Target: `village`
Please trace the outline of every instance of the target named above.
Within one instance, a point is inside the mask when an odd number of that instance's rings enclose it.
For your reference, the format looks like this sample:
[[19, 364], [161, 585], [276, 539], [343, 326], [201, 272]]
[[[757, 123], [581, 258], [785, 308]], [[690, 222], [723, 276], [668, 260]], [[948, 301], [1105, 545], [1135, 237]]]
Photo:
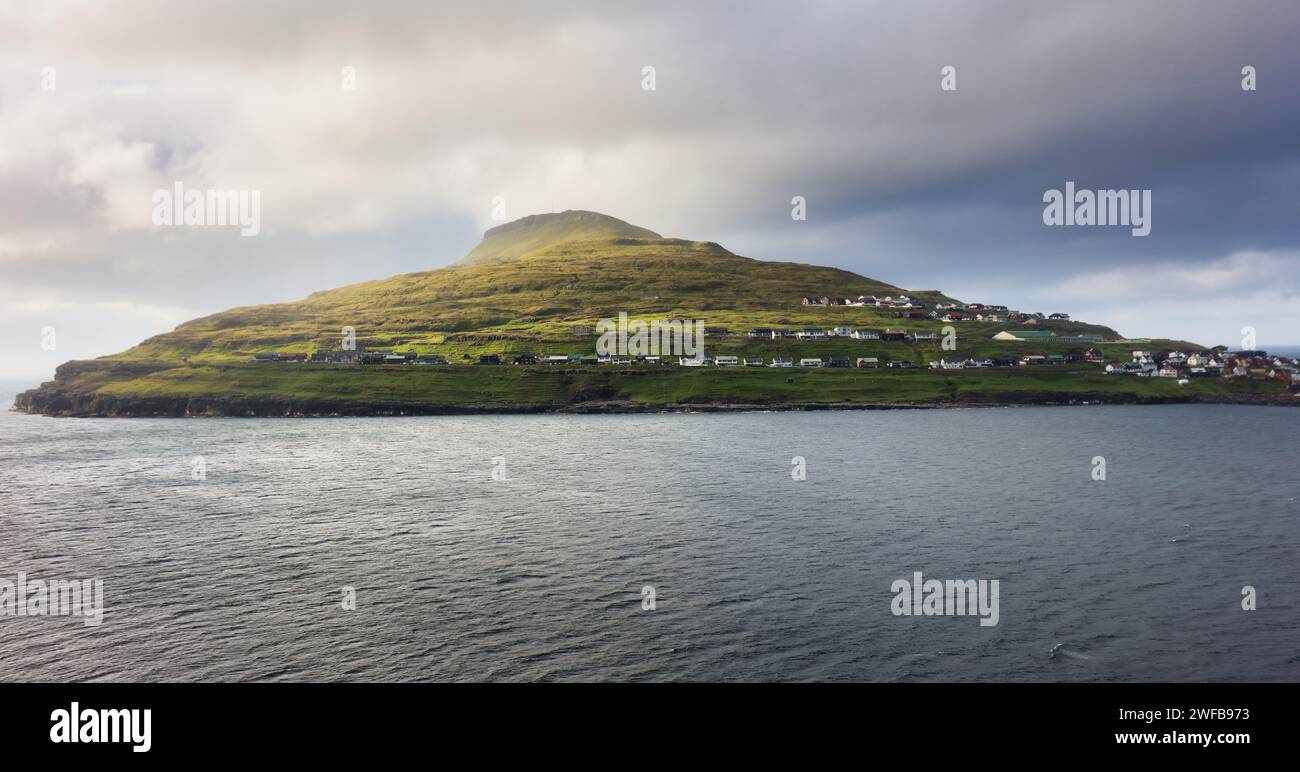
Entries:
[[[976, 303], [938, 302], [928, 312], [926, 304], [905, 295], [879, 297], [863, 295], [851, 298], [803, 297], [802, 306], [888, 308], [894, 318], [947, 323], [962, 322], [1018, 323], [1031, 329], [1002, 330], [988, 337], [992, 342], [1067, 345], [1067, 353], [1019, 353], [1009, 356], [924, 358], [919, 350], [910, 357], [864, 356], [848, 350], [832, 356], [775, 356], [720, 355], [674, 356], [658, 355], [613, 356], [579, 353], [526, 353], [504, 358], [499, 354], [466, 355], [464, 365], [499, 366], [507, 363], [517, 366], [647, 366], [674, 365], [686, 367], [850, 368], [908, 370], [925, 369], [949, 371], [1088, 364], [1109, 375], [1166, 378], [1185, 384], [1192, 378], [1220, 377], [1283, 381], [1293, 386], [1300, 385], [1300, 359], [1269, 355], [1266, 351], [1188, 350], [1153, 351], [1128, 349], [1118, 358], [1113, 350], [1126, 341], [1109, 341], [1096, 334], [1061, 334], [1047, 329], [1032, 329], [1039, 322], [1070, 321], [1069, 314], [1011, 311], [1007, 306]], [[740, 334], [721, 327], [705, 328], [709, 336], [753, 341], [777, 340], [796, 344], [842, 341], [855, 348], [863, 342], [940, 345], [940, 333], [899, 327], [860, 328], [838, 326], [830, 328], [757, 327]], [[451, 365], [444, 355], [391, 350], [367, 350], [363, 346], [354, 350], [263, 353], [252, 355], [249, 362], [366, 365]], [[580, 338], [594, 334], [591, 324], [574, 325], [573, 334]], [[1106, 343], [1110, 354], [1097, 347]]]

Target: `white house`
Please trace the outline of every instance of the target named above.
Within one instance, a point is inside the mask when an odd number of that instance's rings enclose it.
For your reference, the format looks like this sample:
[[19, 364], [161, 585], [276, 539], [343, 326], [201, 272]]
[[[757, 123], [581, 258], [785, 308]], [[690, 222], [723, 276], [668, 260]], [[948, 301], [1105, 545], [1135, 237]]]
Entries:
[[714, 361], [717, 366], [735, 366], [739, 364], [738, 356], [717, 356]]
[[819, 358], [801, 358], [799, 364], [800, 367], [823, 367], [823, 361]]
[[856, 329], [850, 335], [850, 337], [859, 340], [880, 340], [880, 330]]
[[792, 359], [785, 357], [774, 357], [772, 360], [771, 367], [792, 367], [793, 365]]

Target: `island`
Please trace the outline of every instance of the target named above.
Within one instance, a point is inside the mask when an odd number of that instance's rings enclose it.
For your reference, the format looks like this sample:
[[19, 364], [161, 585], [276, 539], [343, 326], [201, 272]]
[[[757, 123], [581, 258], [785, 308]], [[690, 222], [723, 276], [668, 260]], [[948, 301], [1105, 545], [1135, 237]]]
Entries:
[[[1049, 404], [1148, 404], [1193, 402], [1277, 405], [1300, 404], [1300, 374], [1295, 359], [1174, 340], [1129, 338], [1107, 327], [1071, 319], [1068, 313], [1020, 310], [992, 302], [963, 302], [936, 290], [909, 290], [832, 267], [744, 258], [713, 242], [669, 238], [598, 212], [568, 211], [527, 217], [492, 228], [469, 254], [450, 266], [317, 292], [300, 301], [238, 308], [191, 321], [116, 355], [61, 364], [53, 380], [16, 397], [13, 410], [53, 416], [335, 416], [491, 413], [856, 409]], [[611, 325], [629, 322], [644, 326], [696, 325], [700, 350], [683, 351], [636, 346], [604, 347]]]

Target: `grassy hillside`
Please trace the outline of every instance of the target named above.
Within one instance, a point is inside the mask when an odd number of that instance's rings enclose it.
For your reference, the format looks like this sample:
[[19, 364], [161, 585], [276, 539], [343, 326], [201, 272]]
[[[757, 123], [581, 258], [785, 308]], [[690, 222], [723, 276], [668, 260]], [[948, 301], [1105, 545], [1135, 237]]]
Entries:
[[[50, 392], [65, 404], [92, 404], [94, 394], [106, 399], [246, 397], [338, 401], [388, 400], [447, 405], [492, 402], [556, 404], [605, 399], [642, 404], [676, 404], [695, 400], [756, 403], [915, 402], [964, 400], [1010, 393], [1122, 395], [1136, 399], [1229, 389], [1206, 381], [1182, 387], [1153, 379], [1108, 379], [1091, 369], [954, 373], [781, 371], [751, 368], [702, 372], [663, 367], [607, 368], [601, 371], [467, 367], [482, 354], [593, 354], [596, 338], [583, 328], [624, 312], [637, 319], [701, 319], [710, 329], [704, 344], [709, 355], [816, 357], [849, 356], [925, 362], [945, 356], [984, 357], [1072, 353], [1084, 345], [1063, 341], [1023, 343], [992, 340], [997, 331], [1022, 328], [1021, 324], [956, 322], [958, 350], [944, 353], [936, 343], [862, 341], [840, 338], [818, 343], [748, 338], [743, 334], [752, 327], [893, 327], [941, 333], [944, 322], [896, 318], [888, 308], [802, 306], [802, 297], [910, 294], [929, 303], [950, 299], [935, 291], [911, 291], [836, 268], [744, 258], [714, 243], [667, 238], [621, 221], [587, 211], [530, 217], [489, 231], [482, 244], [456, 265], [317, 292], [298, 302], [239, 308], [195, 320], [119, 354], [64, 366]], [[337, 351], [345, 327], [354, 328], [358, 348], [442, 354], [454, 367], [245, 364], [256, 353]], [[1113, 330], [1080, 322], [1052, 321], [1036, 325], [1063, 334], [1103, 334], [1120, 360], [1135, 346]], [[1186, 342], [1155, 340], [1136, 345], [1142, 348], [1192, 347]]]
[[[183, 324], [173, 332], [152, 338], [116, 358], [201, 363], [240, 361], [255, 353], [280, 351], [303, 352], [338, 348], [343, 326], [355, 328], [360, 346], [378, 349], [393, 348], [443, 354], [456, 361], [483, 353], [550, 350], [593, 350], [593, 341], [574, 338], [575, 326], [626, 312], [637, 318], [703, 318], [707, 324], [738, 329], [759, 325], [886, 322], [874, 309], [846, 315], [843, 309], [819, 313], [799, 305], [803, 295], [899, 294], [900, 288], [834, 268], [754, 260], [734, 255], [715, 243], [660, 238], [641, 228], [649, 237], [605, 235], [626, 230], [620, 220], [593, 229], [585, 212], [574, 223], [563, 219], [540, 229], [583, 238], [537, 246], [529, 235], [530, 251], [517, 259], [477, 259], [443, 269], [407, 274], [315, 293], [301, 302], [238, 308]], [[513, 234], [489, 235], [485, 245]]]

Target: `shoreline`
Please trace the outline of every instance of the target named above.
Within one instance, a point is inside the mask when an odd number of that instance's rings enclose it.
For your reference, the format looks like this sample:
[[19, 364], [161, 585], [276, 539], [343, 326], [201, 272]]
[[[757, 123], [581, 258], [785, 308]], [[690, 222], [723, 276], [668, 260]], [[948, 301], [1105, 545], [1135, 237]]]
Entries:
[[1012, 398], [883, 402], [689, 402], [657, 404], [617, 400], [596, 400], [562, 403], [487, 402], [461, 404], [371, 401], [324, 402], [315, 400], [292, 400], [250, 397], [114, 398], [97, 395], [61, 395], [49, 400], [39, 400], [40, 388], [17, 395], [9, 412], [60, 418], [295, 418], [553, 414], [558, 415], [589, 415], [759, 412], [800, 412], [853, 410], [929, 410], [981, 408], [1195, 404], [1222, 404], [1285, 407], [1300, 407], [1300, 397], [1248, 395], [1188, 395], [1184, 397], [1152, 397], [1133, 395], [1103, 398], [1093, 395], [1025, 394]]

